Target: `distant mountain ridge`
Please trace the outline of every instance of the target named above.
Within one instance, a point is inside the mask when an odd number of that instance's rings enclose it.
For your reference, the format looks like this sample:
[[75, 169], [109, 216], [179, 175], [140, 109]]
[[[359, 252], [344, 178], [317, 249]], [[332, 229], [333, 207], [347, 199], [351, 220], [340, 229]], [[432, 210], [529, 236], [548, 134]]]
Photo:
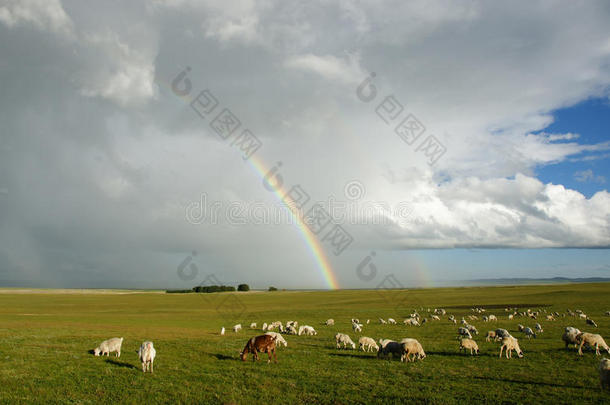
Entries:
[[482, 279], [462, 280], [462, 282], [471, 285], [494, 285], [517, 284], [530, 284], [543, 283], [547, 284], [560, 283], [582, 283], [605, 282], [610, 282], [610, 277], [588, 277], [578, 278], [556, 277], [550, 278], [494, 278]]

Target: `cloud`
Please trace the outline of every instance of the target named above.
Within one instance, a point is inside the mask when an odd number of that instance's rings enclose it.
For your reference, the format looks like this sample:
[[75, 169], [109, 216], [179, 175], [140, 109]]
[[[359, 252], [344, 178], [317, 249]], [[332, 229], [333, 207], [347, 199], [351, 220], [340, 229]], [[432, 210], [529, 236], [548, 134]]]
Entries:
[[[295, 225], [262, 226], [194, 225], [185, 220], [185, 208], [205, 192], [212, 201], [277, 203], [277, 198], [262, 187], [260, 174], [209, 127], [216, 114], [226, 108], [240, 119], [240, 131], [247, 128], [264, 142], [256, 159], [268, 169], [280, 162], [286, 188], [299, 184], [311, 197], [309, 202], [335, 200], [347, 204], [343, 191], [347, 181], [357, 179], [366, 189], [366, 199], [396, 207], [403, 203], [412, 210], [407, 218], [372, 226], [344, 224], [354, 236], [354, 252], [333, 259], [338, 269], [350, 269], [361, 250], [466, 247], [609, 247], [609, 193], [601, 190], [589, 198], [553, 179], [545, 183], [535, 176], [539, 167], [564, 162], [608, 159], [610, 142], [586, 143], [587, 134], [548, 133], [554, 111], [594, 97], [607, 98], [610, 84], [609, 10], [604, 2], [531, 3], [515, 8], [501, 3], [432, 1], [365, 3], [354, 1], [311, 3], [272, 0], [261, 2], [178, 1], [89, 4], [78, 2], [4, 2], [0, 7], [0, 79], [3, 84], [0, 107], [0, 269], [7, 280], [38, 280], [42, 283], [136, 284], [143, 279], [156, 286], [177, 283], [174, 270], [186, 253], [197, 249], [200, 268], [220, 272], [228, 279], [272, 279], [285, 286], [301, 282], [320, 287], [311, 257]], [[448, 150], [432, 167], [416, 143], [408, 145], [395, 132], [396, 125], [411, 113], [427, 127], [423, 138], [433, 134]], [[188, 101], [207, 88], [219, 103], [210, 117], [199, 117]], [[172, 81], [189, 65], [190, 94], [179, 98], [172, 90]], [[376, 98], [366, 103], [357, 97], [356, 88], [373, 71]], [[396, 119], [383, 121], [379, 104], [390, 95], [401, 103]], [[592, 182], [603, 176], [578, 169], [577, 178]], [[402, 268], [402, 262], [394, 256], [388, 265]]]
[[0, 5], [0, 21], [11, 28], [23, 25], [33, 25], [38, 29], [64, 35], [72, 35], [74, 27], [72, 21], [63, 8], [60, 0], [9, 0], [4, 2], [4, 5]]
[[285, 67], [314, 73], [329, 81], [340, 81], [349, 84], [356, 84], [362, 81], [366, 75], [359, 66], [357, 58], [352, 56], [342, 59], [331, 55], [319, 56], [312, 54], [305, 54], [291, 57], [284, 62]]
[[606, 181], [605, 177], [600, 175], [596, 176], [591, 169], [586, 169], [588, 170], [578, 171], [574, 173], [574, 177], [577, 181], [582, 182], [593, 182], [602, 184]]

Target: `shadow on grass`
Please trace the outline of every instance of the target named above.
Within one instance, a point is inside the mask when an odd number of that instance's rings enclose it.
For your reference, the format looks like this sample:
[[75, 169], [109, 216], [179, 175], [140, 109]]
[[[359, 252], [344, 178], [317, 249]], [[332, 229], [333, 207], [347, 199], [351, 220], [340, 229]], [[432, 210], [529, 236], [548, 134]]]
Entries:
[[559, 384], [542, 382], [522, 380], [511, 379], [507, 378], [502, 378], [482, 376], [474, 376], [470, 378], [478, 380], [495, 381], [513, 383], [522, 384], [526, 384], [540, 386], [544, 386], [562, 388], [587, 389], [590, 387], [586, 387], [574, 385]]
[[331, 356], [344, 357], [349, 357], [361, 359], [373, 359], [377, 360], [377, 358], [376, 354], [374, 355], [367, 355], [363, 353], [364, 354], [355, 354], [347, 352], [343, 353], [330, 353]]
[[129, 363], [123, 362], [117, 360], [111, 359], [106, 359], [105, 362], [116, 366], [126, 368], [135, 369], [137, 368], [133, 365]]
[[204, 354], [215, 357], [216, 359], [221, 360], [240, 360], [239, 357], [232, 356], [228, 356], [224, 354], [216, 353], [204, 353]]

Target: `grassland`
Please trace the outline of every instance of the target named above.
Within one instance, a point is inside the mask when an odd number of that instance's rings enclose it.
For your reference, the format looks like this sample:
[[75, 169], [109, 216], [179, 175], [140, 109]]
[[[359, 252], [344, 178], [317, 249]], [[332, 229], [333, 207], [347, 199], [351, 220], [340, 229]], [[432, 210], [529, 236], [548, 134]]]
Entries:
[[[462, 403], [483, 402], [508, 403], [608, 403], [610, 394], [601, 392], [596, 368], [600, 358], [590, 351], [580, 358], [573, 349], [565, 350], [560, 338], [564, 327], [569, 325], [591, 331], [582, 320], [566, 317], [553, 322], [540, 320], [545, 332], [536, 339], [527, 340], [516, 331], [518, 322], [532, 327], [535, 321], [519, 318], [509, 322], [503, 307], [536, 308], [564, 312], [567, 308], [582, 309], [600, 325], [595, 331], [610, 341], [610, 317], [603, 316], [610, 308], [610, 283], [561, 285], [430, 289], [406, 291], [263, 292], [206, 294], [112, 293], [99, 294], [31, 293], [24, 291], [4, 291], [0, 296], [0, 403], [212, 403]], [[442, 307], [459, 318], [470, 313], [471, 306], [481, 306], [500, 317], [492, 326], [479, 321], [471, 322], [482, 331], [502, 326], [518, 337], [525, 355], [523, 359], [498, 359], [499, 344], [486, 342], [479, 334], [480, 357], [458, 354], [455, 326], [445, 319], [418, 327], [378, 324], [376, 319], [392, 317], [400, 321], [414, 309]], [[419, 339], [429, 356], [423, 361], [407, 364], [398, 361], [378, 360], [374, 354], [335, 349], [333, 335], [339, 331], [349, 333], [356, 342], [358, 335], [351, 332], [349, 319], [371, 320], [362, 333], [376, 339], [412, 337]], [[237, 355], [249, 337], [260, 333], [247, 328], [250, 322], [262, 322], [295, 320], [318, 329], [318, 336], [286, 336], [289, 347], [278, 349], [279, 364], [240, 362]], [[142, 375], [135, 350], [143, 340], [153, 340], [158, 352], [154, 374]], [[95, 357], [89, 353], [100, 341], [114, 336], [126, 338], [120, 359]], [[231, 327], [237, 321], [244, 323], [244, 332], [219, 336], [220, 327]], [[333, 328], [321, 324], [331, 316], [337, 322]]]

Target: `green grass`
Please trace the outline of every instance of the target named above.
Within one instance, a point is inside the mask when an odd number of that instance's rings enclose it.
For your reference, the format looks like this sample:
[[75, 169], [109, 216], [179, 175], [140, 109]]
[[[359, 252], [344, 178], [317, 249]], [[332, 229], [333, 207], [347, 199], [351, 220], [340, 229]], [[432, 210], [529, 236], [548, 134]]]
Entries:
[[[601, 358], [590, 352], [579, 358], [573, 348], [566, 351], [560, 338], [564, 327], [569, 325], [602, 334], [610, 342], [610, 317], [603, 316], [610, 308], [610, 283], [561, 285], [431, 289], [403, 291], [264, 292], [205, 294], [174, 294], [140, 293], [115, 295], [93, 294], [19, 294], [8, 292], [0, 294], [0, 403], [90, 403], [107, 402], [140, 403], [149, 402], [280, 403], [468, 403], [472, 402], [519, 403], [599, 403], [610, 400], [610, 393], [601, 392], [596, 368]], [[525, 354], [523, 359], [498, 359], [499, 344], [484, 342], [485, 330], [502, 327], [515, 332], [518, 323], [533, 327], [536, 321], [520, 318], [508, 322], [504, 306], [543, 307], [548, 311], [583, 310], [598, 322], [599, 328], [588, 327], [582, 320], [568, 317], [552, 322], [539, 319], [545, 331], [536, 339], [529, 340], [514, 332]], [[334, 334], [339, 331], [348, 333], [356, 343], [359, 336], [351, 331], [350, 321], [352, 317], [371, 320], [361, 334], [375, 339], [413, 337], [422, 343], [428, 355], [424, 361], [409, 363], [376, 359], [376, 354], [334, 349]], [[261, 333], [248, 329], [249, 322], [270, 322], [294, 320], [314, 326], [318, 336], [286, 336], [289, 346], [278, 350], [279, 363], [240, 361], [237, 356], [249, 337]], [[457, 327], [446, 320], [430, 322], [421, 327], [407, 327], [399, 323], [414, 309], [442, 307], [459, 318], [470, 313], [471, 306], [481, 306], [499, 317], [498, 323], [471, 322], [482, 332], [477, 339], [482, 355], [475, 357], [458, 353]], [[153, 340], [157, 351], [154, 375], [142, 374], [136, 351], [143, 340]], [[121, 357], [96, 358], [88, 352], [101, 341], [115, 336], [125, 338]], [[379, 325], [378, 317], [394, 317], [400, 325]], [[236, 335], [229, 330], [238, 317], [245, 329]], [[321, 324], [330, 317], [335, 318], [336, 326], [326, 327]], [[221, 326], [227, 327], [227, 336], [218, 336]], [[241, 317], [239, 308], [246, 308]]]

